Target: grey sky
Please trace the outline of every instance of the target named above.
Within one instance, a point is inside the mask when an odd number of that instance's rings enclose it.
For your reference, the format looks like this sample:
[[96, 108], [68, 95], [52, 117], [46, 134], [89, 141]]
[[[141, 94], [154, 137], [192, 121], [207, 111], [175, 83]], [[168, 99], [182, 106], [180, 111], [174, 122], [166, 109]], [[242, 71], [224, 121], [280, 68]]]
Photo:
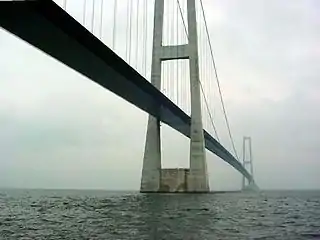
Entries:
[[[320, 188], [320, 142], [317, 131], [320, 126], [320, 114], [318, 110], [320, 102], [320, 70], [318, 66], [320, 59], [320, 5], [317, 0], [270, 1], [254, 0], [239, 1], [205, 0], [206, 13], [225, 101], [238, 151], [241, 153], [242, 135], [250, 135], [253, 140], [254, 168], [257, 183], [263, 188]], [[0, 166], [0, 186], [19, 187], [84, 188], [123, 189], [138, 189], [141, 169], [147, 118], [146, 114], [118, 97], [0, 29], [0, 147], [1, 151]], [[164, 126], [163, 141], [164, 158], [163, 163], [165, 167], [182, 167], [188, 165], [188, 140]], [[240, 187], [240, 177], [238, 173], [218, 158], [208, 152], [208, 164], [212, 189], [235, 189]], [[217, 111], [216, 116], [218, 128], [221, 132], [223, 143], [230, 148], [221, 112]], [[70, 9], [80, 16], [82, 5], [70, 0]], [[117, 44], [121, 46], [123, 39], [120, 33]], [[111, 32], [106, 28], [103, 34], [107, 35]], [[105, 19], [106, 25], [112, 20]], [[153, 8], [149, 3], [149, 12]], [[110, 45], [110, 37], [106, 36]]]

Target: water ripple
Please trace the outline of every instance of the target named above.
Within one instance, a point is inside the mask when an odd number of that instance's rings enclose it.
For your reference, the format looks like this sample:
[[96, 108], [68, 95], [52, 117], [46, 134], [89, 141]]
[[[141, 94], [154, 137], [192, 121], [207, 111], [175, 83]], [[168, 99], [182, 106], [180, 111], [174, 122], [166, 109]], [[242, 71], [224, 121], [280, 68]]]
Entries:
[[267, 192], [260, 194], [244, 194], [238, 193], [195, 195], [168, 195], [164, 194], [152, 195], [147, 195], [135, 193], [117, 193], [85, 191], [2, 190], [0, 194], [0, 239], [156, 239], [291, 239], [320, 239], [320, 192]]

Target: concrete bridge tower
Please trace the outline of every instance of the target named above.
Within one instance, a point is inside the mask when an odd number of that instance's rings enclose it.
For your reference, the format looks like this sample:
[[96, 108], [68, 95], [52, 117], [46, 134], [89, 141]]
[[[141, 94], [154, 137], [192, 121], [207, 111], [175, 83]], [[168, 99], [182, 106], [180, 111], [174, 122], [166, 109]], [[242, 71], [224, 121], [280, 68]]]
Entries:
[[[253, 165], [252, 148], [252, 144], [251, 137], [244, 136], [243, 139], [243, 166], [246, 170], [249, 167], [252, 178], [253, 180]], [[251, 190], [255, 190], [255, 192], [258, 188], [254, 182], [249, 182], [244, 178], [246, 177], [242, 176], [242, 190], [244, 191]], [[248, 149], [248, 153], [247, 155], [247, 151]]]
[[161, 156], [160, 121], [153, 116], [149, 115], [147, 130], [140, 191], [143, 192], [209, 192], [209, 187], [203, 130], [201, 107], [199, 71], [196, 12], [195, 0], [187, 0], [188, 42], [187, 44], [171, 46], [163, 46], [162, 42], [163, 36], [164, 0], [155, 0], [153, 44], [151, 78], [151, 82], [159, 91], [161, 86], [161, 71], [162, 61], [177, 59], [189, 59], [190, 79], [191, 105], [190, 159], [190, 169], [161, 169]]

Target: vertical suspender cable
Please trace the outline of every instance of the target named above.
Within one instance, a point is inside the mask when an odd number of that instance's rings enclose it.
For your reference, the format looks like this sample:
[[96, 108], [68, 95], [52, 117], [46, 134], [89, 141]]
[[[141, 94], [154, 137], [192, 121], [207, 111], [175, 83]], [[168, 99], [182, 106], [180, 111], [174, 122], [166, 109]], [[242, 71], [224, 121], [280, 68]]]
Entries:
[[125, 52], [127, 63], [129, 63], [128, 60], [128, 37], [129, 21], [129, 13], [130, 5], [129, 7], [130, 1], [131, 0], [127, 0], [126, 9], [126, 17], [127, 17], [126, 21], [127, 19], [126, 24], [126, 45]]
[[84, 0], [83, 3], [83, 26], [85, 26], [86, 22], [86, 0]]
[[95, 15], [94, 17], [95, 13], [95, 0], [92, 0], [92, 16], [91, 20], [92, 34], [94, 33], [94, 19]]
[[139, 2], [140, 4], [139, 0], [137, 0], [136, 11], [136, 47], [135, 52], [136, 64], [135, 62], [136, 66], [136, 70], [138, 71], [138, 48], [139, 32]]
[[[169, 86], [170, 96], [171, 101], [174, 101], [174, 87], [172, 77], [172, 70], [173, 66], [172, 61], [168, 61], [168, 75], [170, 87]], [[169, 34], [168, 45], [172, 45], [172, 38], [174, 30], [173, 32], [172, 28], [172, 21], [173, 23], [171, 11], [172, 7], [171, 8], [172, 2], [169, 0], [167, 0], [168, 6], [168, 17], [170, 20], [168, 22], [169, 27], [170, 31]], [[170, 6], [169, 4], [170, 2]]]
[[[166, 38], [165, 41], [166, 44], [169, 45], [171, 44], [171, 24], [169, 23], [173, 22], [171, 20], [170, 8], [169, 4], [169, 0], [166, 0], [167, 10], [167, 28], [168, 33]], [[169, 60], [166, 64], [167, 65], [166, 69], [167, 67], [168, 86], [168, 96], [171, 101], [172, 99], [172, 90], [170, 74], [171, 65]]]
[[[177, 105], [177, 100], [176, 77], [176, 64], [177, 60], [176, 59], [172, 61], [172, 75], [173, 93], [174, 97], [173, 97], [175, 105], [176, 103]], [[171, 5], [172, 13], [172, 20], [173, 18], [172, 25], [172, 44], [175, 44], [176, 39], [176, 35], [175, 33], [176, 29], [175, 18], [174, 3], [172, 0], [172, 7]], [[173, 48], [172, 50], [174, 50]]]
[[117, 18], [117, 0], [114, 0], [114, 4], [113, 19], [113, 34], [112, 47], [115, 52], [116, 36], [116, 26], [117, 22], [116, 24], [117, 20], [116, 22]]
[[141, 33], [142, 31], [141, 36], [142, 48], [141, 53], [142, 57], [141, 58], [141, 74], [144, 76], [145, 69], [144, 65], [145, 49], [145, 0], [142, 0], [142, 20], [141, 18], [142, 23], [141, 30], [142, 28]]
[[[178, 105], [180, 104], [179, 101], [179, 59], [176, 59], [176, 78], [175, 83], [176, 81], [176, 86], [177, 90], [176, 88], [177, 100], [177, 105], [180, 107], [182, 107]], [[176, 8], [176, 15], [175, 13], [176, 17], [176, 41], [177, 49], [176, 54], [177, 54], [176, 56], [178, 57], [178, 53], [179, 37], [178, 18], [179, 10], [177, 5]], [[172, 1], [173, 3], [175, 2], [173, 1]]]
[[103, 34], [103, 13], [104, 13], [103, 8], [103, 1], [105, 0], [101, 0], [100, 11], [100, 31], [99, 29], [100, 35], [100, 40], [102, 40]]
[[[163, 39], [163, 42], [168, 43], [170, 43], [171, 30], [170, 27], [170, 16], [169, 12], [170, 8], [168, 0], [165, 1], [166, 5], [166, 25], [167, 33], [165, 39]], [[165, 62], [165, 69], [166, 73], [167, 89], [167, 96], [171, 101], [171, 94], [172, 88], [171, 90], [170, 67], [170, 62]]]
[[148, 0], [144, 0], [144, 23], [143, 21], [144, 27], [144, 39], [143, 43], [144, 49], [144, 56], [143, 60], [144, 70], [144, 75], [146, 79], [147, 77], [147, 32], [148, 34], [147, 24], [148, 20], [147, 15], [147, 10], [148, 6], [147, 4]]
[[128, 0], [128, 9], [127, 7], [128, 15], [128, 19], [127, 32], [129, 36], [126, 38], [128, 38], [127, 40], [128, 46], [127, 50], [128, 54], [128, 60], [127, 60], [130, 65], [131, 59], [131, 43], [132, 27], [132, 11], [133, 5], [131, 0]]

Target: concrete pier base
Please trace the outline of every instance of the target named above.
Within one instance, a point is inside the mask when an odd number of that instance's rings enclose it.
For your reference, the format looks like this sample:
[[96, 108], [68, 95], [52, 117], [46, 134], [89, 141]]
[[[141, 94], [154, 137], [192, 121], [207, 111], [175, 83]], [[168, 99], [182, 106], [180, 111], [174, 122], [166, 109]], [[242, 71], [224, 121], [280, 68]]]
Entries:
[[178, 192], [187, 192], [188, 190], [188, 179], [189, 169], [179, 168], [174, 168], [170, 169], [162, 169], [161, 172], [161, 186], [159, 190], [161, 192], [173, 192], [171, 193]]
[[192, 175], [190, 169], [182, 168], [168, 168], [164, 169], [161, 169], [161, 174], [160, 187], [159, 192], [178, 193], [206, 193], [210, 191], [209, 187], [207, 183], [207, 179], [202, 176], [196, 175]]

